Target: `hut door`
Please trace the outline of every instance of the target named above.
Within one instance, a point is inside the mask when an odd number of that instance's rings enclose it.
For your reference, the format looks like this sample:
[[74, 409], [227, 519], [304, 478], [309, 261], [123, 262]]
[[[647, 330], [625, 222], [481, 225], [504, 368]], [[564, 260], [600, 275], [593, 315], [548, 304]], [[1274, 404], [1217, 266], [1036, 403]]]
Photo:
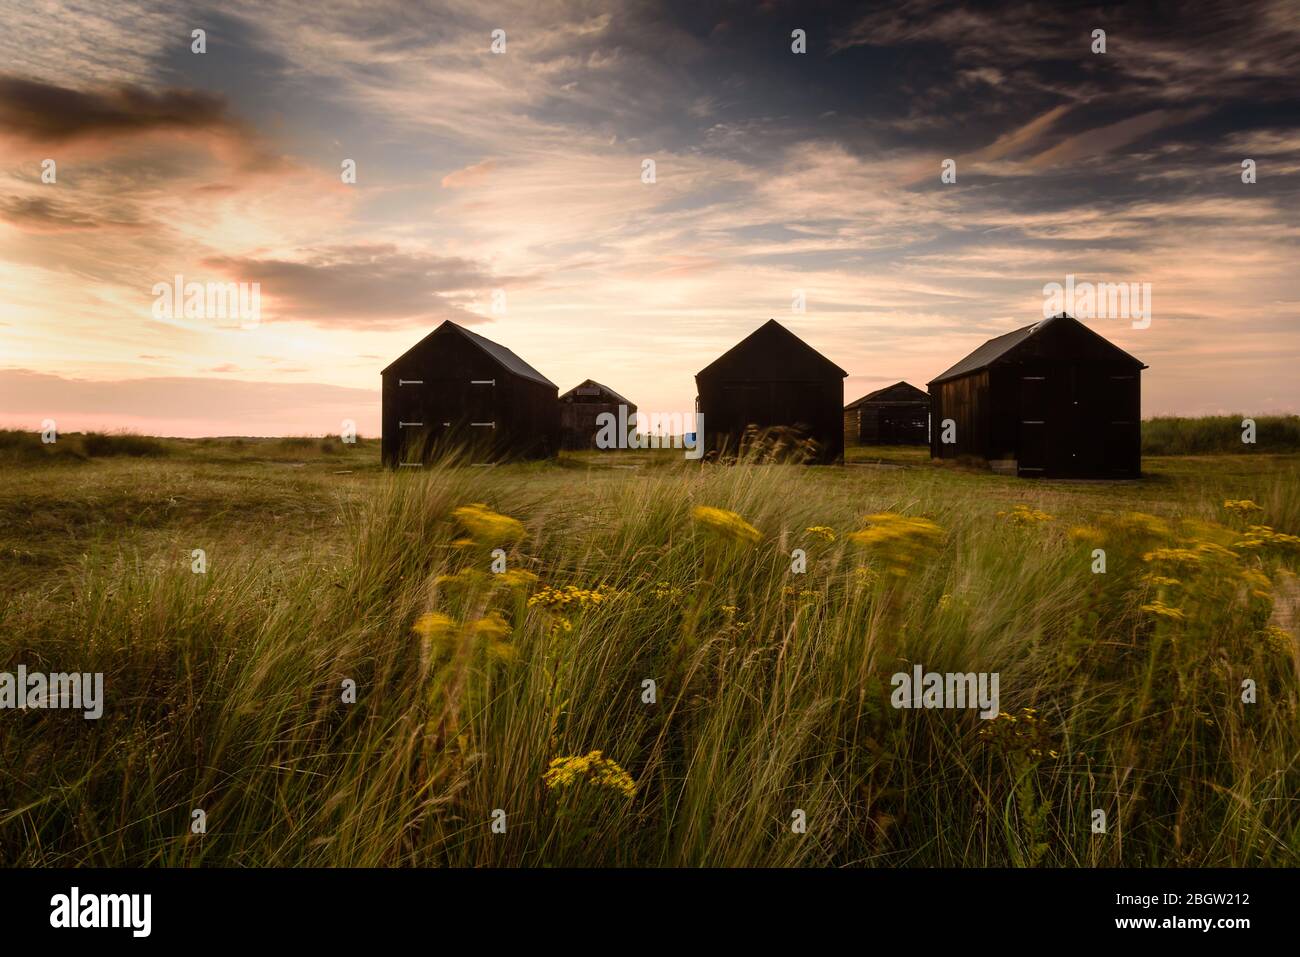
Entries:
[[1140, 472], [1140, 404], [1139, 381], [1137, 373], [1108, 375], [1104, 384], [1105, 389], [1104, 404], [1106, 411], [1104, 426], [1103, 469], [1101, 474], [1108, 477], [1135, 476]]
[[487, 456], [495, 444], [498, 432], [502, 425], [497, 420], [497, 379], [493, 378], [474, 378], [467, 381], [467, 440], [471, 443], [475, 456]]
[[1046, 374], [1022, 375], [1020, 385], [1020, 415], [1018, 459], [1018, 474], [1041, 477], [1045, 475], [1048, 463], [1049, 386]]
[[459, 425], [457, 410], [459, 399], [455, 382], [447, 379], [430, 379], [426, 388], [426, 400], [422, 416], [424, 427], [423, 432], [426, 443], [425, 456], [427, 460], [432, 458], [438, 450], [444, 447]]

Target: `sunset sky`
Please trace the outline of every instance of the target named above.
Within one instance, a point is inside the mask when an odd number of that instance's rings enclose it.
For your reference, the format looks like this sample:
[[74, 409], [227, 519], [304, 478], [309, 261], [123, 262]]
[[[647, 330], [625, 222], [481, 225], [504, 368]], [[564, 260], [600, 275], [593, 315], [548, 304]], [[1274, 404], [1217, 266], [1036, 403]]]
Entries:
[[[164, 435], [330, 434], [348, 417], [367, 435], [378, 433], [380, 369], [447, 318], [508, 346], [565, 390], [590, 376], [651, 411], [690, 411], [696, 371], [772, 317], [847, 370], [845, 401], [903, 378], [922, 386], [986, 339], [1041, 318], [1046, 282], [1150, 282], [1154, 309], [1149, 329], [1105, 318], [1087, 324], [1145, 362], [1144, 415], [1300, 412], [1300, 5], [1293, 0], [1163, 5], [1158, 20], [1104, 6], [1006, 4], [979, 12], [927, 1], [855, 8], [809, 3], [220, 3], [4, 3], [0, 16], [0, 426], [126, 429]], [[262, 316], [256, 327], [153, 315], [153, 284], [185, 279], [260, 283]], [[939, 181], [944, 159], [956, 160], [957, 183]], [[791, 52], [793, 29], [807, 31], [807, 53]], [[206, 30], [207, 53], [191, 52], [193, 29]], [[1105, 29], [1107, 53], [1091, 52], [1093, 29]], [[1241, 182], [1245, 158], [1256, 160], [1258, 182]], [[356, 185], [340, 181], [344, 160], [356, 161]], [[44, 159], [56, 160], [57, 182], [41, 182]], [[505, 290], [505, 315], [492, 314], [492, 291]], [[642, 183], [643, 160], [655, 160], [656, 183]], [[795, 289], [806, 291], [806, 313], [790, 310]], [[505, 30], [505, 53], [490, 51], [496, 29]]]

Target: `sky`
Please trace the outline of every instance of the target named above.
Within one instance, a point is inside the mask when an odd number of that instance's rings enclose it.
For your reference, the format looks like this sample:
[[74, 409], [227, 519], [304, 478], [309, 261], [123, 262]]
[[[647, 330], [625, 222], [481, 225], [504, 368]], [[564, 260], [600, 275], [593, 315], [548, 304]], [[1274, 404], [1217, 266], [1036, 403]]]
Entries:
[[[593, 377], [649, 411], [692, 411], [695, 372], [773, 317], [847, 371], [845, 402], [900, 379], [923, 385], [989, 338], [1041, 319], [1047, 283], [1150, 283], [1151, 321], [1084, 316], [1088, 325], [1144, 362], [1143, 415], [1300, 413], [1300, 5], [1292, 0], [1152, 5], [1149, 12], [1093, 4], [787, 3], [383, 2], [0, 2], [0, 427], [127, 430], [158, 435], [325, 435], [350, 418], [364, 436], [378, 434], [380, 370], [447, 318], [508, 346], [564, 390]], [[159, 312], [159, 286], [183, 282], [259, 284], [257, 322]]]

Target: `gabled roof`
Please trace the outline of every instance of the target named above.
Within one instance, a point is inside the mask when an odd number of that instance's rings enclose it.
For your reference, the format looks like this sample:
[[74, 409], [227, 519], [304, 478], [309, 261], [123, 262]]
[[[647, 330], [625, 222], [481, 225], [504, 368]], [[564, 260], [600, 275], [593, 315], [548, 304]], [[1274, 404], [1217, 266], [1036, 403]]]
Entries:
[[450, 320], [446, 320], [414, 346], [384, 369], [383, 373], [387, 372], [407, 355], [416, 350], [435, 337], [447, 333], [458, 334], [477, 346], [507, 371], [518, 376], [552, 388], [558, 387], [508, 348], [473, 332]]
[[[787, 373], [793, 373], [796, 379], [812, 368], [818, 368], [824, 373], [847, 377], [847, 373], [775, 320], [770, 320], [696, 374], [696, 380], [736, 367], [736, 371], [758, 378], [785, 378]], [[796, 371], [799, 365], [804, 366], [802, 371]]]
[[577, 393], [579, 389], [586, 387], [594, 387], [609, 395], [619, 403], [631, 406], [632, 402], [611, 388], [603, 384], [591, 379], [587, 379], [573, 388], [560, 395], [561, 400]]
[[929, 394], [905, 381], [901, 381], [892, 385], [877, 390], [862, 397], [847, 405], [846, 409], [853, 409], [873, 401], [912, 402], [929, 402]]
[[960, 361], [927, 384], [932, 385], [984, 369], [999, 361], [1009, 358], [1012, 353], [1032, 338], [1050, 329], [1060, 329], [1067, 326], [1084, 333], [1115, 353], [1119, 357], [1127, 358], [1140, 368], [1147, 368], [1143, 363], [1110, 342], [1073, 317], [1062, 313], [1012, 331], [987, 341]]

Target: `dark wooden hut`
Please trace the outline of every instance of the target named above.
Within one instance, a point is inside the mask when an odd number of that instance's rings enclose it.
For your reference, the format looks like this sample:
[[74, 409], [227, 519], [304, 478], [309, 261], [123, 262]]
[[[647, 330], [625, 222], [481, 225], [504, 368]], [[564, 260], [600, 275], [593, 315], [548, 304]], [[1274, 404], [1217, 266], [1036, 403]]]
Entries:
[[844, 412], [845, 442], [851, 444], [895, 444], [924, 445], [928, 443], [930, 397], [926, 392], [903, 381], [868, 394], [846, 406]]
[[597, 419], [603, 413], [612, 414], [617, 420], [620, 416], [620, 406], [625, 407], [624, 422], [636, 411], [636, 406], [614, 390], [592, 379], [588, 379], [559, 397], [560, 407], [561, 446], [568, 449], [594, 448], [600, 428]]
[[558, 387], [509, 349], [447, 320], [382, 371], [382, 461], [390, 467], [423, 465], [444, 450], [464, 449], [474, 462], [491, 462], [517, 458], [539, 458], [555, 454], [559, 441]]
[[705, 453], [738, 452], [748, 426], [764, 429], [783, 428], [817, 443], [816, 461], [834, 462], [843, 460], [843, 380], [848, 374], [774, 320], [770, 320], [697, 374], [697, 411], [703, 414], [704, 447]]
[[[1148, 367], [1072, 317], [1061, 314], [992, 339], [929, 383], [932, 421], [930, 450], [935, 458], [970, 456], [987, 460], [998, 471], [1032, 477], [1124, 478], [1140, 476], [1140, 373]], [[955, 433], [953, 443], [943, 441], [947, 432]], [[953, 429], [945, 429], [945, 420], [951, 420]]]

